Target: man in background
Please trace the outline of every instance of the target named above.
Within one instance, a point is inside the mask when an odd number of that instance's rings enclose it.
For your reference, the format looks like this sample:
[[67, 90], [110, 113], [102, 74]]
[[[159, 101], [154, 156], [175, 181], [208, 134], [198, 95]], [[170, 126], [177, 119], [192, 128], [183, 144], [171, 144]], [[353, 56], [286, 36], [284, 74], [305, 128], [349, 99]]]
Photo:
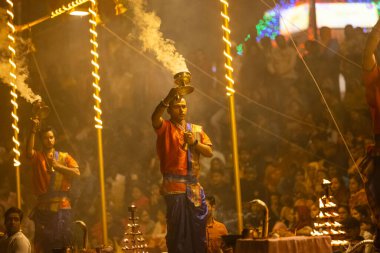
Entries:
[[221, 253], [219, 252], [228, 253], [232, 253], [232, 248], [226, 247], [226, 246], [222, 238], [223, 235], [227, 235], [228, 233], [227, 229], [224, 224], [216, 220], [214, 216], [216, 208], [215, 198], [211, 195], [206, 197], [206, 202], [208, 210], [207, 219], [206, 233], [207, 243], [207, 253]]
[[15, 207], [11, 207], [5, 212], [4, 217], [4, 223], [6, 230], [6, 232], [4, 236], [0, 238], [0, 253], [31, 253], [31, 245], [27, 237], [22, 233], [21, 228], [21, 224], [23, 217], [23, 212], [19, 209]]

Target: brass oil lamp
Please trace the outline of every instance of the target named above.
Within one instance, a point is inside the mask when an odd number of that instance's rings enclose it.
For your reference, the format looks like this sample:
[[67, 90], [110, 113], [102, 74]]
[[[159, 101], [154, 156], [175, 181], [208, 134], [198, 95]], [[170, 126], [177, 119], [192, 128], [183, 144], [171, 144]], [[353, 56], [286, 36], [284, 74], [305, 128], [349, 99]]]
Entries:
[[41, 100], [37, 100], [33, 102], [32, 107], [32, 116], [33, 118], [37, 118], [41, 120], [42, 119], [46, 119], [48, 116], [50, 112], [50, 108]]
[[185, 72], [180, 72], [174, 75], [174, 79], [175, 83], [177, 86], [177, 92], [179, 97], [183, 97], [183, 96], [191, 93], [194, 91], [194, 87], [190, 85], [189, 84], [191, 80], [191, 76], [190, 72], [184, 71]]

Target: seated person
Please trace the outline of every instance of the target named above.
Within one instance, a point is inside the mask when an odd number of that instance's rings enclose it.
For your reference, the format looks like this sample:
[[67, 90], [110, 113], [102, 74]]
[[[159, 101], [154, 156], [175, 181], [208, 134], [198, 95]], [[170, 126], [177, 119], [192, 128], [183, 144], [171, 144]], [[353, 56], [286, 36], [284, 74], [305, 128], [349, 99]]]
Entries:
[[312, 220], [309, 207], [303, 206], [297, 206], [292, 209], [282, 212], [283, 219], [275, 224], [274, 228], [273, 228], [272, 232], [277, 234], [281, 237], [285, 237], [299, 235], [310, 235], [313, 229], [312, 226]]
[[228, 234], [228, 232], [225, 225], [224, 224], [220, 222], [215, 220], [214, 216], [215, 208], [215, 198], [211, 195], [206, 197], [206, 202], [208, 209], [207, 219], [206, 232], [207, 249], [207, 253], [221, 253], [219, 252], [228, 253], [232, 253], [232, 248], [228, 248], [225, 244], [222, 239], [222, 236]]

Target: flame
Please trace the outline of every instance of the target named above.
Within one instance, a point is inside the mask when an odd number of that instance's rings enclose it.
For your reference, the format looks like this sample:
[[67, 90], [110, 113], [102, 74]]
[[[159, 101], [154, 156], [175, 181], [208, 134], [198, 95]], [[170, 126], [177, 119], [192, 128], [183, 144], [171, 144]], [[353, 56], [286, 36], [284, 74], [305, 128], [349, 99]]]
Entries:
[[324, 204], [321, 198], [319, 200], [319, 208], [323, 208], [324, 206]]
[[329, 180], [325, 179], [324, 178], [322, 183], [323, 185], [327, 184], [331, 184], [331, 182]]
[[348, 245], [349, 243], [348, 241], [344, 240], [332, 240], [331, 243], [332, 246], [341, 246]]

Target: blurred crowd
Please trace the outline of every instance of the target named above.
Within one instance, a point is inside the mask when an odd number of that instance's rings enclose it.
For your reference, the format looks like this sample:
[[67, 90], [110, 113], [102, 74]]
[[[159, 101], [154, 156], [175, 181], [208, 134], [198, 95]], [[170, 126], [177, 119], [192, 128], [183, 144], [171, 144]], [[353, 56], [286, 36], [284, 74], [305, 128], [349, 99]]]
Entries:
[[[258, 42], [252, 39], [245, 42], [243, 55], [235, 55], [236, 98], [239, 171], [244, 221], [244, 227], [256, 226], [254, 209], [249, 202], [254, 199], [261, 199], [268, 205], [270, 212], [270, 231], [294, 233], [307, 226], [311, 227], [318, 211], [318, 198], [323, 194], [322, 179], [331, 180], [331, 193], [337, 204], [341, 222], [358, 232], [349, 235], [352, 239], [371, 238], [373, 230], [362, 180], [355, 165], [366, 151], [366, 146], [372, 143], [372, 126], [361, 81], [361, 57], [366, 37], [364, 29], [347, 26], [344, 30], [344, 38], [338, 41], [329, 27], [320, 28], [318, 40], [295, 41], [281, 35], [272, 40], [266, 36]], [[171, 75], [145, 53], [135, 50], [138, 46], [126, 36], [117, 40], [107, 28], [120, 33], [130, 29], [126, 23], [118, 21], [100, 29], [100, 46], [104, 129], [103, 136], [108, 231], [110, 240], [119, 245], [129, 222], [128, 207], [133, 203], [137, 208], [138, 222], [150, 248], [160, 251], [165, 249], [165, 207], [160, 192], [161, 175], [155, 148], [155, 134], [150, 122], [150, 116], [154, 108], [174, 84]], [[52, 60], [38, 51], [29, 60], [31, 86], [52, 109], [49, 117], [44, 124], [52, 124], [57, 130], [57, 149], [69, 152], [79, 163], [81, 175], [74, 183], [71, 193], [75, 218], [84, 221], [88, 227], [91, 247], [100, 246], [102, 233], [98, 169], [97, 136], [93, 124], [93, 104], [89, 55], [78, 54], [75, 61], [63, 56], [69, 52], [81, 52], [84, 41], [68, 42]], [[237, 233], [237, 221], [231, 137], [227, 100], [225, 96], [223, 58], [212, 58], [204, 49], [197, 49], [185, 55], [196, 91], [188, 96], [189, 121], [202, 125], [213, 143], [214, 157], [202, 160], [201, 182], [207, 194], [216, 197], [216, 218], [227, 226], [230, 233]], [[15, 175], [12, 164], [12, 145], [10, 123], [1, 125], [0, 154], [0, 218], [7, 208], [16, 205]], [[26, 160], [21, 157], [22, 209], [28, 214], [35, 203]], [[23, 150], [30, 126], [30, 105], [21, 101], [20, 111], [20, 138]], [[48, 41], [45, 50], [53, 50], [68, 35], [62, 26], [63, 33]], [[33, 239], [33, 222], [24, 218], [24, 234]], [[2, 102], [10, 98], [5, 87], [1, 87], [0, 94]], [[75, 23], [79, 34], [85, 23]], [[38, 34], [34, 34], [34, 43], [39, 44]], [[2, 118], [6, 118], [8, 110], [2, 110]], [[40, 65], [33, 65], [36, 59], [40, 61]], [[0, 221], [1, 232], [4, 222]], [[46, 90], [43, 83], [49, 84]]]

